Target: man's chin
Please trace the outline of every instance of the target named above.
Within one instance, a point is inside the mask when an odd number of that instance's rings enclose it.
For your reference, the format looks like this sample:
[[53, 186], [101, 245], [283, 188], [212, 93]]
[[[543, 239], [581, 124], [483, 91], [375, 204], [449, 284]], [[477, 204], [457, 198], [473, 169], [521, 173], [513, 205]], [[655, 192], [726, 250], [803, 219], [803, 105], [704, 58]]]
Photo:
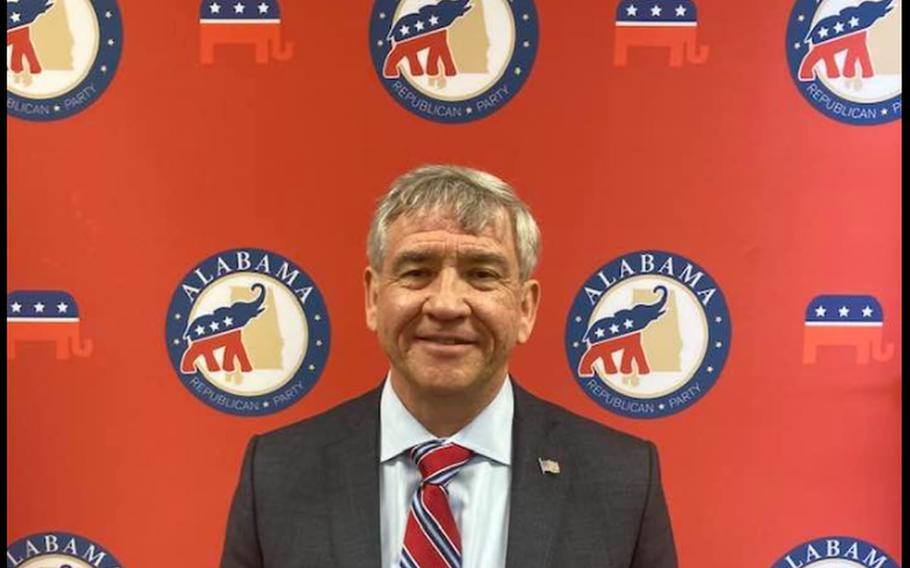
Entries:
[[479, 389], [483, 388], [489, 381], [476, 375], [459, 372], [446, 372], [442, 369], [436, 369], [430, 372], [419, 372], [409, 373], [406, 379], [410, 386], [423, 395], [438, 398], [458, 397], [472, 394]]
[[425, 394], [437, 397], [453, 397], [462, 396], [472, 391], [477, 385], [468, 379], [460, 380], [457, 378], [448, 377], [444, 378], [426, 377], [415, 378], [414, 385]]

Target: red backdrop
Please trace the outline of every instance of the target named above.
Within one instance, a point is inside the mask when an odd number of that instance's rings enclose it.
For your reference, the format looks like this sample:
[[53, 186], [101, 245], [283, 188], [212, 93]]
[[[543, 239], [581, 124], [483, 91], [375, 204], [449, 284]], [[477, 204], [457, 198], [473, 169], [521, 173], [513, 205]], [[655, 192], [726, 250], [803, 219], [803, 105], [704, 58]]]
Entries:
[[[91, 357], [58, 361], [46, 346], [25, 345], [7, 366], [7, 541], [50, 529], [75, 532], [103, 544], [126, 566], [215, 566], [220, 555], [225, 520], [248, 437], [310, 416], [377, 385], [388, 367], [364, 322], [362, 283], [365, 238], [374, 202], [397, 175], [422, 163], [459, 163], [487, 170], [509, 181], [532, 207], [543, 231], [542, 307], [531, 344], [515, 351], [513, 373], [528, 390], [605, 424], [656, 441], [661, 453], [664, 481], [682, 566], [769, 566], [793, 546], [819, 536], [845, 534], [871, 541], [901, 560], [901, 351], [889, 361], [858, 365], [851, 349], [825, 349], [814, 366], [801, 363], [803, 316], [810, 299], [821, 293], [871, 293], [885, 309], [884, 339], [899, 344], [901, 320], [901, 121], [861, 128], [829, 119], [805, 102], [789, 76], [783, 42], [792, 2], [777, 0], [753, 5], [715, 0], [699, 2], [700, 39], [712, 49], [705, 65], [669, 68], [663, 51], [636, 51], [625, 68], [611, 66], [614, 2], [538, 0], [540, 46], [531, 76], [515, 100], [489, 118], [456, 126], [423, 120], [398, 106], [376, 78], [367, 48], [370, 2], [283, 2], [283, 33], [297, 45], [292, 60], [257, 66], [244, 48], [224, 48], [216, 65], [202, 67], [198, 55], [198, 5], [194, 2], [121, 0], [125, 41], [117, 76], [98, 103], [68, 119], [47, 124], [7, 119], [7, 290], [62, 288], [79, 301], [83, 333], [95, 342]], [[628, 252], [646, 249], [675, 251], [704, 266], [724, 289], [733, 323], [732, 349], [720, 379], [705, 398], [680, 414], [647, 422], [621, 418], [597, 406], [573, 381], [563, 348], [566, 314], [581, 283], [602, 264]], [[292, 408], [265, 418], [240, 418], [217, 412], [196, 400], [179, 381], [165, 354], [163, 328], [171, 295], [186, 272], [216, 251], [251, 246], [278, 252], [300, 264], [319, 285], [331, 314], [332, 344], [328, 365], [314, 389]]]

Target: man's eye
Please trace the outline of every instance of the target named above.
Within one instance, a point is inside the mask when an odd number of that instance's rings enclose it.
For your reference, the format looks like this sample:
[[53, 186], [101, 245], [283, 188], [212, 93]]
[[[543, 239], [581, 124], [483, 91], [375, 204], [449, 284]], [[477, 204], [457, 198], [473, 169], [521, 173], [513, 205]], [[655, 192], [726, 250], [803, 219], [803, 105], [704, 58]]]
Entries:
[[429, 275], [429, 271], [425, 269], [413, 269], [405, 271], [402, 275], [402, 277], [407, 278], [424, 278]]
[[471, 276], [476, 279], [481, 280], [489, 280], [498, 278], [498, 274], [494, 271], [479, 269], [481, 270], [474, 270], [471, 272]]

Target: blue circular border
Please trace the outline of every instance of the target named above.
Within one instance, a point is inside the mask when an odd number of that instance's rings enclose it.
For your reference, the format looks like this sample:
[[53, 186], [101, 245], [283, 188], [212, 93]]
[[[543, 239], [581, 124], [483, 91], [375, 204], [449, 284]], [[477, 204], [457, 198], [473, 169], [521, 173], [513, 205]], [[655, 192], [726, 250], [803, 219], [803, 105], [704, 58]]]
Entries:
[[[684, 410], [703, 398], [716, 382], [723, 369], [730, 349], [732, 324], [723, 291], [709, 273], [696, 263], [681, 255], [663, 251], [646, 250], [627, 253], [598, 268], [579, 288], [567, 317], [565, 337], [565, 347], [570, 370], [576, 382], [589, 397], [605, 409], [625, 417], [641, 419], [661, 418]], [[695, 271], [703, 273], [703, 287], [717, 289], [707, 310], [699, 303], [704, 311], [708, 330], [708, 348], [699, 368], [688, 381], [672, 392], [659, 397], [643, 399], [635, 398], [619, 392], [597, 377], [580, 377], [577, 372], [579, 362], [585, 350], [583, 343], [577, 348], [572, 344], [580, 339], [587, 330], [588, 322], [593, 308], [585, 291], [586, 286], [602, 290], [605, 286], [598, 273], [619, 274], [621, 264], [624, 260], [632, 266], [640, 266], [641, 255], [653, 255], [655, 270], [648, 272], [638, 271], [610, 285], [615, 286], [626, 279], [641, 276], [660, 276], [673, 279], [685, 285], [685, 283], [656, 270], [670, 257], [677, 261], [689, 263]], [[700, 386], [700, 393], [684, 404], [671, 406], [669, 402], [673, 396], [690, 386], [694, 381]], [[597, 381], [597, 387], [609, 391], [609, 395], [622, 402], [619, 407], [607, 404], [587, 386], [592, 378]], [[653, 405], [655, 412], [636, 412], [623, 408], [632, 403]], [[720, 348], [713, 347], [718, 340], [722, 343]], [[713, 371], [709, 373], [707, 367], [712, 367]], [[576, 317], [580, 317], [582, 321], [576, 321]], [[658, 408], [662, 403], [665, 409]], [[635, 263], [629, 262], [634, 257]], [[720, 316], [721, 322], [715, 321]]]
[[[123, 34], [121, 13], [115, 0], [89, 0], [95, 12], [99, 27], [99, 48], [89, 73], [80, 83], [65, 93], [56, 97], [44, 99], [31, 99], [7, 91], [7, 105], [8, 115], [25, 120], [40, 122], [46, 122], [68, 118], [88, 108], [100, 98], [109, 86], [117, 70], [122, 52]], [[69, 109], [66, 108], [66, 100], [75, 93], [79, 93], [88, 86], [95, 86], [96, 93], [86, 102]], [[44, 108], [49, 112], [26, 113], [17, 110], [16, 105], [30, 104]], [[115, 45], [108, 45], [108, 40], [113, 40]], [[106, 72], [101, 70], [102, 65], [107, 67]], [[104, 17], [107, 12], [111, 13], [111, 17]], [[55, 111], [55, 107], [61, 109]]]
[[[329, 355], [331, 340], [329, 316], [324, 299], [314, 280], [298, 265], [283, 255], [266, 250], [253, 248], [236, 248], [222, 251], [210, 256], [194, 267], [182, 278], [173, 295], [167, 313], [165, 329], [165, 340], [170, 360], [178, 377], [190, 393], [205, 404], [221, 412], [238, 416], [261, 416], [273, 414], [285, 409], [302, 399], [315, 385], [324, 369]], [[256, 396], [240, 396], [218, 388], [199, 372], [188, 375], [181, 372], [180, 361], [186, 345], [183, 336], [187, 323], [188, 315], [193, 305], [182, 290], [182, 284], [196, 276], [194, 271], [201, 270], [205, 273], [217, 274], [217, 260], [240, 252], [248, 252], [253, 256], [269, 255], [274, 267], [286, 262], [290, 270], [299, 272], [296, 282], [302, 287], [311, 285], [312, 289], [306, 300], [307, 304], [304, 312], [309, 330], [309, 341], [304, 359], [292, 378], [281, 388], [286, 388], [296, 382], [302, 387], [298, 395], [288, 400], [277, 403], [272, 399], [276, 391]], [[219, 393], [233, 400], [268, 404], [260, 410], [241, 410], [219, 406], [195, 390], [191, 385], [192, 378], [197, 378]], [[230, 275], [247, 273], [271, 278], [293, 292], [284, 282], [271, 274], [249, 269], [231, 271]], [[216, 278], [199, 289], [201, 293], [220, 279]], [[314, 342], [320, 338], [324, 344], [317, 347]], [[183, 316], [178, 320], [173, 317], [177, 312]], [[174, 339], [180, 339], [178, 346], [173, 344]], [[307, 370], [310, 365], [314, 366], [314, 371]]]
[[[786, 35], [786, 50], [791, 77], [803, 97], [817, 110], [830, 118], [846, 124], [865, 126], [872, 126], [887, 123], [902, 118], [902, 94], [878, 103], [858, 103], [844, 99], [832, 91], [818, 78], [811, 81], [801, 81], [798, 76], [799, 66], [806, 52], [804, 41], [805, 37], [811, 28], [811, 24], [819, 3], [815, 0], [797, 0], [789, 19]], [[829, 111], [809, 93], [809, 86], [815, 86], [820, 93], [819, 97], [826, 96], [845, 105], [874, 111], [874, 118], [862, 118], [852, 119]], [[899, 104], [900, 111], [894, 112], [894, 104]], [[798, 49], [793, 48], [797, 42], [804, 47]], [[801, 14], [805, 17], [801, 23], [798, 18]], [[887, 108], [887, 114], [880, 113], [883, 108]]]
[[[826, 536], [802, 543], [788, 551], [777, 561], [770, 568], [792, 568], [792, 565], [786, 561], [787, 557], [801, 552], [811, 544], [816, 551], [827, 550], [827, 541], [832, 539], [841, 540], [849, 540], [859, 543], [868, 548], [860, 553], [861, 559], [869, 553], [869, 548], [873, 548], [888, 557], [890, 564], [886, 565], [889, 568], [900, 568], [899, 564], [893, 560], [893, 557], [880, 548], [862, 539], [848, 536]], [[824, 560], [837, 559], [843, 560], [843, 557], [828, 557], [824, 556], [818, 560], [803, 565], [807, 567]], [[861, 566], [867, 566], [861, 560], [857, 563]]]
[[[388, 79], [383, 76], [383, 64], [391, 46], [386, 38], [390, 27], [394, 20], [392, 17], [380, 18], [380, 12], [392, 16], [402, 0], [376, 0], [371, 15], [369, 37], [370, 43], [369, 47], [376, 73], [386, 90], [399, 105], [421, 118], [447, 124], [459, 124], [481, 119], [494, 114], [510, 102], [518, 93], [531, 74], [539, 43], [538, 17], [533, 0], [504, 0], [512, 11], [516, 32], [513, 54], [502, 77], [482, 94], [462, 101], [454, 102], [434, 99], [425, 95], [409, 84], [402, 73], [398, 78]], [[462, 108], [462, 116], [445, 117], [423, 112], [409, 104], [394, 88], [394, 83], [402, 81], [410, 93], [414, 94], [416, 99], [436, 108], [443, 106], [450, 108]], [[508, 86], [510, 92], [493, 108], [479, 110], [476, 105], [478, 101], [486, 99], [490, 93], [496, 93], [501, 86]], [[518, 66], [522, 71], [517, 77], [512, 70]], [[525, 41], [529, 42], [529, 48], [521, 46]], [[472, 113], [464, 112], [466, 108], [472, 108]], [[382, 39], [382, 47], [376, 43]], [[524, 15], [528, 16], [527, 20], [522, 19]]]
[[[11, 544], [7, 546], [7, 554], [19, 554], [25, 561], [26, 549], [26, 541], [45, 543], [45, 537], [52, 535], [58, 539], [57, 544], [60, 550], [42, 552], [27, 559], [41, 558], [39, 557], [52, 554], [68, 556], [84, 562], [87, 560], [81, 556], [69, 554], [63, 551], [64, 545], [72, 539], [76, 541], [77, 549], [81, 552], [93, 546], [96, 553], [105, 553], [103, 561], [99, 564], [97, 568], [115, 568], [123, 566], [114, 556], [111, 552], [94, 541], [76, 534], [54, 531], [37, 533], [18, 539]], [[22, 547], [21, 551], [16, 548]]]

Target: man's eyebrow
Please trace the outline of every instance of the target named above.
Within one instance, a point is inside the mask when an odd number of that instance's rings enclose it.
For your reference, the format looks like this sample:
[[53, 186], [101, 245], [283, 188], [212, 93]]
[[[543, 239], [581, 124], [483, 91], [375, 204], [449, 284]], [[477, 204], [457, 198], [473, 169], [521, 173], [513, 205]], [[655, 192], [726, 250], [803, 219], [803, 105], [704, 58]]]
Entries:
[[469, 263], [476, 264], [486, 264], [495, 265], [502, 269], [507, 269], [509, 264], [506, 257], [501, 254], [489, 252], [472, 251], [470, 252], [466, 252], [460, 255], [460, 258]]
[[411, 250], [399, 253], [393, 260], [393, 269], [397, 269], [408, 264], [422, 264], [434, 259], [438, 255], [432, 251], [422, 250]]

